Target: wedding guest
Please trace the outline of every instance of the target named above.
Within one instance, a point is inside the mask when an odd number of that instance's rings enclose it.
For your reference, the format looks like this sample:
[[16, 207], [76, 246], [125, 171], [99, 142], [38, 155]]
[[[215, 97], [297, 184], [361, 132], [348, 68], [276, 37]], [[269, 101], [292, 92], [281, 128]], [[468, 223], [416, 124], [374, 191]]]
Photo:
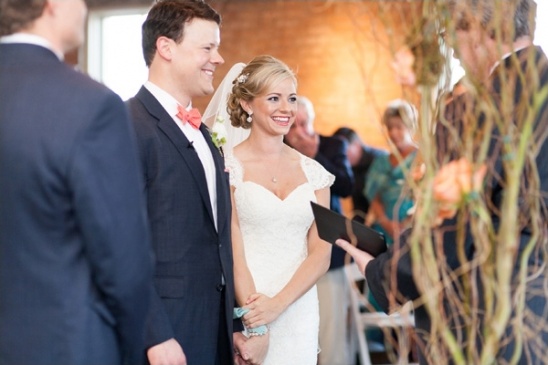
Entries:
[[221, 16], [202, 0], [162, 0], [153, 5], [142, 27], [142, 41], [144, 58], [149, 69], [148, 80], [133, 98], [127, 102], [133, 118], [139, 144], [149, 222], [152, 232], [152, 245], [156, 256], [155, 286], [151, 309], [148, 315], [145, 342], [149, 364], [233, 364], [233, 322], [234, 290], [232, 252], [230, 237], [230, 218], [231, 212], [230, 193], [223, 158], [213, 143], [205, 125], [201, 124], [199, 112], [191, 106], [193, 98], [211, 94], [214, 90], [212, 82], [216, 68], [225, 62], [219, 53]]
[[355, 130], [347, 127], [341, 127], [334, 132], [333, 136], [344, 139], [348, 144], [347, 153], [347, 157], [352, 169], [354, 177], [354, 183], [352, 193], [352, 219], [364, 223], [366, 217], [369, 209], [369, 202], [364, 194], [364, 190], [366, 181], [366, 177], [373, 160], [377, 157], [388, 153], [383, 150], [374, 148], [365, 144]]
[[148, 300], [152, 283], [152, 262], [136, 145], [129, 117], [122, 101], [116, 94], [63, 62], [63, 55], [83, 44], [87, 10], [84, 0], [0, 0], [0, 363], [5, 365], [34, 364], [139, 364], [143, 359], [143, 340]]
[[250, 330], [267, 324], [270, 343], [263, 365], [275, 365], [287, 363], [315, 365], [317, 361], [317, 353], [319, 322], [316, 282], [328, 269], [331, 245], [319, 238], [310, 205], [311, 200], [327, 207], [329, 203], [329, 188], [335, 178], [318, 163], [284, 144], [283, 138], [293, 124], [297, 111], [296, 78], [287, 65], [272, 56], [258, 56], [247, 65], [236, 79], [228, 100], [228, 110], [233, 127], [250, 129], [249, 137], [235, 147], [226, 157], [226, 164], [229, 171], [233, 202], [232, 233], [236, 295], [238, 303], [249, 311], [244, 317], [244, 323]]
[[[349, 294], [344, 272], [345, 252], [338, 247], [333, 247], [329, 271], [317, 282], [320, 307], [320, 348], [319, 361], [321, 365], [349, 365], [352, 361], [349, 350], [347, 317], [349, 304], [347, 299]], [[331, 194], [330, 209], [342, 214], [340, 198], [349, 196], [352, 192], [354, 181], [351, 167], [347, 157], [347, 143], [335, 137], [321, 135], [315, 132], [313, 125], [315, 118], [315, 111], [312, 102], [304, 96], [299, 96], [297, 113], [295, 121], [285, 138], [286, 143], [298, 151], [320, 163], [324, 168], [335, 176], [335, 181], [330, 190]]]
[[321, 135], [314, 130], [314, 123], [316, 115], [314, 107], [311, 101], [304, 96], [298, 96], [298, 109], [295, 122], [291, 127], [284, 140], [287, 144], [306, 156], [314, 159], [335, 176], [335, 181], [330, 190], [331, 194], [330, 209], [342, 214], [340, 198], [345, 198], [351, 194], [354, 180], [353, 181], [352, 169], [346, 156], [346, 152], [348, 144], [334, 137]]
[[[492, 363], [547, 364], [548, 327], [546, 321], [548, 295], [545, 289], [546, 276], [545, 259], [548, 194], [548, 145], [545, 132], [548, 122], [548, 102], [547, 98], [537, 99], [548, 86], [548, 60], [542, 49], [533, 45], [531, 35], [532, 20], [535, 12], [535, 3], [530, 0], [502, 3], [491, 0], [449, 0], [449, 13], [455, 26], [455, 33], [451, 41], [460, 60], [482, 100], [493, 100], [496, 108], [502, 108], [501, 99], [506, 80], [513, 80], [510, 98], [515, 103], [509, 106], [509, 117], [517, 129], [527, 115], [532, 118], [534, 130], [529, 151], [533, 159], [527, 162], [528, 168], [537, 171], [535, 179], [539, 184], [532, 190], [542, 204], [530, 204], [531, 187], [527, 174], [520, 175], [518, 219], [524, 223], [517, 233], [515, 259], [508, 268], [511, 277], [510, 292], [501, 294], [496, 305], [507, 304], [511, 311], [500, 340], [487, 355]], [[386, 311], [389, 305], [389, 298], [397, 293], [408, 299], [416, 299], [422, 294], [414, 280], [412, 261], [407, 249], [409, 234], [405, 233], [401, 238], [401, 249], [392, 249], [374, 259], [366, 253], [358, 250], [342, 239], [337, 242], [352, 255], [365, 275], [374, 295]], [[471, 275], [479, 275], [473, 264], [481, 253], [475, 251], [476, 243], [471, 232], [462, 232], [457, 236], [455, 229], [457, 217], [445, 219], [435, 232], [442, 235], [443, 264], [455, 271], [459, 268], [472, 267]], [[496, 152], [502, 140], [499, 129], [494, 128], [489, 148], [489, 170], [486, 179], [485, 199], [490, 202], [488, 214], [497, 234], [502, 228], [500, 224], [501, 201], [508, 191], [502, 154]], [[415, 308], [416, 332], [425, 340], [431, 330], [430, 316], [422, 305]], [[457, 336], [483, 331], [486, 323], [481, 321], [478, 329], [467, 326], [466, 322], [456, 323], [449, 321], [450, 330]], [[478, 114], [465, 112], [456, 114], [451, 122], [458, 128], [465, 128]], [[479, 276], [474, 283], [477, 288], [477, 316], [484, 321], [482, 314], [486, 299]], [[435, 296], [442, 295], [444, 311], [448, 309], [448, 297], [455, 294], [451, 285]], [[482, 336], [475, 336], [475, 342], [467, 345], [478, 353], [485, 347]], [[439, 125], [435, 133], [443, 133], [451, 145], [456, 145], [454, 134], [444, 132]], [[429, 348], [425, 347], [422, 352], [421, 364], [427, 364]], [[388, 284], [391, 271], [395, 270], [395, 286]], [[467, 111], [474, 111], [477, 100], [465, 105]], [[523, 292], [524, 308], [514, 307]], [[527, 281], [520, 279], [522, 264], [527, 274]], [[497, 253], [497, 242], [493, 242], [493, 254]], [[483, 113], [479, 117], [482, 121], [490, 116]], [[395, 262], [394, 252], [401, 256]], [[460, 103], [460, 98], [456, 98], [452, 103]], [[455, 110], [463, 110], [458, 104]], [[533, 248], [528, 254], [527, 246]], [[482, 85], [490, 85], [486, 90]], [[530, 220], [535, 215], [538, 220]], [[531, 232], [539, 232], [536, 237]], [[465, 240], [461, 244], [459, 236]]]
[[370, 202], [370, 210], [374, 219], [372, 228], [384, 234], [388, 244], [392, 244], [394, 235], [400, 234], [400, 224], [408, 218], [408, 211], [413, 205], [413, 201], [406, 186], [406, 177], [410, 172], [418, 150], [413, 138], [416, 129], [417, 119], [417, 110], [411, 103], [398, 99], [389, 103], [383, 115], [382, 122], [387, 131], [391, 146], [395, 150], [389, 154], [382, 154], [375, 158], [368, 172], [363, 193]]

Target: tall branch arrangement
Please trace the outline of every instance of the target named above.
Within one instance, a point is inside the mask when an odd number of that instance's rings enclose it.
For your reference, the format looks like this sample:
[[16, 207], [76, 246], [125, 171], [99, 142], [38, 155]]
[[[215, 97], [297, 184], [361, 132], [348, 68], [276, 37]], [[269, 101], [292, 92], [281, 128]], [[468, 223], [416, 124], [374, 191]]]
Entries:
[[[456, 36], [458, 27], [447, 8], [447, 1], [422, 1], [422, 16], [410, 30], [403, 48], [394, 54], [401, 81], [417, 89], [421, 96], [420, 119], [418, 137], [424, 174], [418, 179], [410, 172], [407, 181], [416, 200], [416, 207], [405, 246], [412, 258], [413, 277], [420, 295], [414, 302], [415, 307], [424, 306], [432, 322], [432, 331], [426, 336], [417, 332], [416, 341], [432, 364], [500, 364], [497, 354], [510, 338], [516, 343], [511, 363], [517, 363], [521, 354], [534, 352], [548, 364], [548, 352], [540, 338], [540, 334], [548, 331], [548, 313], [539, 315], [527, 310], [526, 302], [548, 296], [548, 285], [545, 281], [532, 285], [540, 277], [546, 277], [547, 270], [544, 260], [548, 246], [546, 192], [542, 190], [537, 163], [541, 148], [547, 143], [548, 125], [546, 106], [548, 102], [548, 88], [540, 83], [539, 76], [548, 65], [538, 62], [533, 52], [520, 56], [513, 55], [506, 61], [509, 67], [497, 69], [489, 80], [495, 80], [499, 92], [494, 93], [492, 83], [467, 77], [467, 92], [459, 97], [450, 96], [445, 92], [450, 71], [446, 68], [447, 58], [444, 54], [444, 39], [450, 43]], [[389, 285], [392, 290], [393, 306], [405, 300], [396, 290], [398, 275], [394, 266]], [[505, 0], [506, 7], [496, 7], [492, 22], [496, 24], [507, 18], [505, 13], [516, 1]], [[506, 36], [502, 27], [493, 26], [494, 39], [502, 41]]]

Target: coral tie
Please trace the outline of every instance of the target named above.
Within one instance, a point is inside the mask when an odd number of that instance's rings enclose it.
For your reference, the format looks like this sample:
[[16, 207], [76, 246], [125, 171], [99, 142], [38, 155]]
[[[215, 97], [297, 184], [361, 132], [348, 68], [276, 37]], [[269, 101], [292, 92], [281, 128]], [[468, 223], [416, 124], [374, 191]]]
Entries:
[[178, 108], [178, 113], [175, 115], [185, 123], [187, 122], [191, 124], [195, 129], [199, 129], [201, 122], [201, 115], [197, 108], [192, 108], [191, 110], [187, 110], [183, 107], [179, 105]]

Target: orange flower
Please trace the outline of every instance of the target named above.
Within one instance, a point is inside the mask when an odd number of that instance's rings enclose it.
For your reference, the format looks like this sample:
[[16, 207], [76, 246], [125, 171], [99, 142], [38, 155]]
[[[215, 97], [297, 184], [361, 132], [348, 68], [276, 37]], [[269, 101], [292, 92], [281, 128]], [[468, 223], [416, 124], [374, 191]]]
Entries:
[[458, 179], [457, 175], [458, 171], [456, 162], [450, 162], [439, 170], [434, 179], [433, 192], [435, 200], [446, 205], [450, 204], [453, 205], [457, 205], [461, 199], [461, 191], [460, 186], [457, 180]]
[[396, 73], [396, 78], [399, 83], [403, 85], [410, 86], [414, 86], [416, 83], [416, 76], [413, 70], [413, 66], [415, 61], [415, 58], [411, 50], [406, 46], [397, 51], [394, 56], [394, 62], [392, 62], [392, 67]]
[[468, 194], [471, 192], [475, 192], [479, 191], [482, 185], [487, 169], [487, 165], [481, 165], [474, 173], [472, 170], [472, 165], [466, 159], [462, 158], [457, 161], [457, 171], [458, 169], [457, 178], [459, 183], [463, 194]]
[[481, 165], [478, 169], [474, 170], [473, 166], [465, 157], [458, 160], [449, 162], [440, 169], [434, 179], [433, 192], [434, 199], [439, 203], [438, 212], [438, 220], [442, 219], [452, 218], [456, 213], [459, 206], [470, 193], [474, 192], [478, 192], [481, 188], [487, 169], [487, 165]]

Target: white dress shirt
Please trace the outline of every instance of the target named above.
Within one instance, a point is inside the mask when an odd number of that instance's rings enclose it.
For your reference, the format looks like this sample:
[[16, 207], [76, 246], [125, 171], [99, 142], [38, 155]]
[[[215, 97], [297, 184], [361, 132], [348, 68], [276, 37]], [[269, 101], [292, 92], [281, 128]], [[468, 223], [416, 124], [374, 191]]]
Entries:
[[64, 55], [55, 50], [51, 44], [48, 40], [42, 37], [33, 34], [25, 33], [15, 33], [10, 35], [0, 37], [0, 43], [8, 44], [9, 43], [16, 43], [31, 44], [43, 47], [48, 49], [52, 51], [61, 61], [64, 59]]
[[[153, 95], [172, 118], [182, 132], [190, 142], [198, 155], [204, 169], [214, 220], [215, 227], [217, 230], [217, 206], [216, 183], [216, 170], [215, 165], [211, 151], [201, 131], [195, 128], [188, 123], [185, 123], [177, 117], [179, 104], [175, 98], [150, 81], [147, 81], [144, 85], [147, 90]], [[186, 109], [190, 111], [191, 107], [190, 103]]]

